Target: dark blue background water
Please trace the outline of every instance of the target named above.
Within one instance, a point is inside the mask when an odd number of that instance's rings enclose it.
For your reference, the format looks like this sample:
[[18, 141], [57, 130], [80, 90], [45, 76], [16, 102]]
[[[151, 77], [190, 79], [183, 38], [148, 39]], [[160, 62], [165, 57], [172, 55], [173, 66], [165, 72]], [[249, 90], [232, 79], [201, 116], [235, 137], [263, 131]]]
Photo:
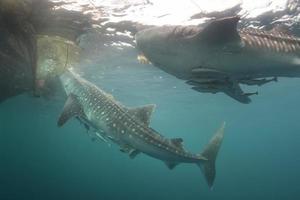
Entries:
[[138, 155], [133, 161], [125, 154], [121, 153], [116, 146], [110, 147], [104, 143], [91, 141], [85, 130], [76, 120], [72, 120], [60, 129], [55, 125], [65, 100], [65, 96], [58, 96], [49, 100], [33, 98], [29, 95], [19, 96], [9, 100], [0, 105], [0, 199], [42, 200], [67, 199], [171, 199], [175, 200], [194, 199], [296, 199], [300, 198], [300, 170], [299, 143], [300, 139], [299, 106], [300, 94], [299, 89], [300, 79], [280, 79], [278, 84], [270, 84], [260, 88], [244, 88], [248, 91], [259, 89], [260, 94], [253, 97], [253, 103], [246, 105], [240, 104], [222, 94], [215, 95], [198, 93], [189, 89], [187, 85], [149, 65], [127, 65], [104, 68], [102, 64], [96, 62], [91, 66], [81, 69], [83, 76], [113, 95], [126, 106], [136, 106], [151, 103], [157, 104], [157, 108], [152, 117], [151, 126], [167, 137], [182, 137], [187, 149], [196, 153], [200, 152], [223, 121], [227, 122], [224, 141], [217, 160], [217, 174], [214, 190], [209, 190], [199, 169], [196, 165], [181, 164], [171, 171], [161, 162], [145, 155]]

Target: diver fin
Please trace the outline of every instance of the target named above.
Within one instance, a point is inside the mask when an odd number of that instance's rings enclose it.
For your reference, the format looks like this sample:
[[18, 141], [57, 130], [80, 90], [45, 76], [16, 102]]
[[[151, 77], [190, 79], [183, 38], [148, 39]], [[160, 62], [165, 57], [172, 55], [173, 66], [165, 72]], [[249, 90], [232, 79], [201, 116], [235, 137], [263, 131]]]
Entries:
[[165, 161], [166, 166], [171, 170], [175, 168], [179, 163], [171, 162]]
[[130, 108], [129, 107], [128, 112], [139, 120], [146, 125], [149, 126], [150, 123], [151, 115], [153, 112], [155, 108], [155, 106], [154, 104], [150, 104], [148, 105], [142, 106], [140, 107]]
[[221, 42], [229, 42], [241, 39], [237, 30], [237, 24], [240, 19], [240, 17], [236, 16], [232, 17], [228, 17], [214, 20], [207, 25], [199, 34], [199, 38], [209, 42], [216, 42], [214, 43]]
[[201, 154], [201, 156], [202, 156], [208, 160], [203, 160], [197, 163], [197, 164], [200, 168], [201, 169], [210, 188], [212, 188], [216, 173], [215, 166], [215, 164], [216, 158], [222, 142], [224, 134], [225, 122], [224, 122], [221, 127], [215, 134], [212, 138], [208, 145], [206, 147]]
[[62, 112], [58, 120], [57, 125], [60, 127], [66, 123], [71, 117], [77, 116], [81, 117], [85, 117], [85, 115], [82, 107], [77, 98], [74, 94], [70, 94], [65, 104]]
[[183, 145], [182, 142], [183, 144], [183, 139], [181, 138], [174, 138], [172, 139], [171, 140], [172, 144], [176, 145], [174, 146], [181, 148], [179, 149], [183, 149]]

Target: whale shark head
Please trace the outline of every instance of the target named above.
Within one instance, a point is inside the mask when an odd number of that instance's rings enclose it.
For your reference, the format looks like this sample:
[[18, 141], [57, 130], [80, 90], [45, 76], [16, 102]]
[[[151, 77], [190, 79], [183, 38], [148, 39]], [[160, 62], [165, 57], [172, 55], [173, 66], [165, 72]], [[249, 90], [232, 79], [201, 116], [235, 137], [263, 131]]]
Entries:
[[137, 48], [149, 61], [163, 70], [180, 78], [193, 69], [205, 64], [209, 61], [213, 61], [212, 56], [212, 52], [217, 52], [216, 49], [222, 49], [226, 45], [236, 43], [241, 40], [236, 28], [239, 18], [238, 16], [216, 20], [201, 26], [164, 26], [148, 28], [138, 32], [135, 36]]
[[140, 54], [154, 65], [167, 72], [176, 76], [184, 76], [183, 68], [177, 67], [180, 65], [184, 65], [195, 61], [191, 58], [195, 55], [189, 54], [187, 52], [195, 52], [199, 51], [199, 46], [193, 45], [196, 36], [200, 28], [195, 26], [186, 28], [181, 26], [163, 26], [161, 27], [155, 27], [143, 30], [137, 33], [135, 38], [136, 40], [136, 44]]
[[141, 54], [145, 56], [148, 60], [157, 65], [159, 65], [160, 60], [161, 60], [170, 56], [167, 56], [173, 52], [168, 49], [172, 46], [171, 41], [169, 37], [170, 36], [172, 31], [170, 27], [163, 27], [159, 28], [151, 28], [143, 30], [137, 33], [135, 38], [137, 47]]
[[75, 89], [83, 89], [83, 84], [85, 81], [74, 72], [72, 68], [68, 69], [60, 76], [60, 78], [61, 82], [64, 89], [67, 95], [69, 95]]
[[173, 49], [174, 46], [179, 46], [183, 47], [188, 45], [187, 43], [193, 42], [196, 37], [201, 29], [197, 26], [191, 26], [187, 27], [181, 26], [162, 26], [160, 27], [154, 27], [142, 30], [137, 33], [135, 37], [136, 41], [137, 47], [140, 51], [146, 55], [149, 55], [150, 60], [152, 58], [151, 55], [158, 54], [162, 54], [162, 56], [166, 56], [175, 52], [179, 49]]
[[240, 18], [238, 16], [223, 18], [222, 19], [214, 20], [206, 24], [202, 25], [194, 26], [195, 25], [187, 26], [167, 26], [169, 25], [148, 28], [140, 31], [136, 33], [135, 39], [136, 39], [137, 48], [145, 54], [150, 53], [149, 51], [153, 51], [158, 50], [157, 54], [158, 53], [168, 53], [164, 50], [173, 51], [177, 49], [169, 49], [177, 45], [177, 47], [183, 47], [186, 42], [186, 45], [200, 46], [203, 45], [217, 45], [230, 42], [235, 41], [239, 38], [239, 34], [237, 30], [237, 24]]

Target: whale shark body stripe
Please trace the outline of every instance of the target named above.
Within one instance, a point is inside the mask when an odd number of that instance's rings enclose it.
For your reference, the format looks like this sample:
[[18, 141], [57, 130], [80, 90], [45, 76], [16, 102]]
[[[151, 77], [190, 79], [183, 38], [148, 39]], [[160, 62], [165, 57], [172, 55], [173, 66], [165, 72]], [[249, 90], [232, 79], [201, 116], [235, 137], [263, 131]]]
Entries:
[[251, 47], [262, 48], [270, 51], [288, 53], [300, 51], [300, 39], [295, 37], [290, 36], [284, 33], [269, 31], [269, 32], [261, 30], [251, 29], [243, 29], [241, 30], [240, 31], [240, 36], [245, 45]]

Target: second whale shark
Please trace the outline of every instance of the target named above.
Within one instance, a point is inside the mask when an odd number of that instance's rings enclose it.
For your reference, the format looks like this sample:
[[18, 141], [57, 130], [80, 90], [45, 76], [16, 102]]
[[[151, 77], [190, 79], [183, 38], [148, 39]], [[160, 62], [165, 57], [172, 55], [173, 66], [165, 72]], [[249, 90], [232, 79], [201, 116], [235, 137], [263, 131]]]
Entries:
[[202, 92], [207, 92], [212, 93], [223, 92], [242, 103], [251, 103], [249, 96], [257, 93], [246, 93], [242, 91], [240, 84], [253, 85], [259, 86], [272, 81], [277, 81], [277, 77], [300, 77], [300, 39], [289, 34], [287, 30], [283, 28], [277, 27], [269, 31], [259, 29], [249, 28], [238, 29], [237, 26], [240, 18], [237, 16], [213, 20], [205, 25], [193, 26], [166, 26], [154, 27], [142, 30], [136, 34], [136, 39], [137, 47], [142, 56], [138, 57], [145, 63], [147, 58], [153, 64], [163, 70], [181, 79], [186, 80], [188, 84], [192, 85], [194, 90]]
[[122, 152], [128, 153], [131, 158], [141, 153], [145, 154], [165, 162], [170, 170], [180, 163], [193, 163], [200, 167], [210, 188], [212, 187], [215, 177], [215, 161], [223, 139], [224, 125], [219, 129], [208, 144], [200, 154], [193, 154], [187, 151], [183, 146], [183, 140], [180, 138], [169, 139], [164, 137], [149, 126], [151, 114], [155, 105], [150, 105], [134, 108], [127, 108], [117, 101], [111, 96], [93, 84], [82, 78], [68, 69], [61, 77], [61, 81], [68, 97], [63, 110], [58, 121], [58, 126], [64, 125], [70, 118], [75, 117], [85, 124], [86, 127], [91, 127], [97, 131], [96, 134], [102, 138], [105, 138], [119, 145]]

